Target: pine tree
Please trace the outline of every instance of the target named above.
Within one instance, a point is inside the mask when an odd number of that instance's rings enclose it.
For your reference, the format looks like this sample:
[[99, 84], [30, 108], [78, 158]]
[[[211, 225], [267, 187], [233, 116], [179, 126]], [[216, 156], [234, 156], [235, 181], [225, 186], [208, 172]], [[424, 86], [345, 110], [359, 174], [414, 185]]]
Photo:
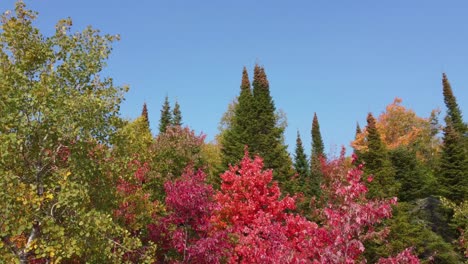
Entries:
[[255, 114], [255, 118], [251, 125], [252, 130], [248, 131], [252, 140], [249, 146], [251, 153], [259, 155], [264, 158], [265, 166], [274, 170], [274, 174], [276, 178], [287, 190], [290, 179], [294, 173], [291, 159], [283, 142], [283, 129], [277, 125], [277, 118], [275, 114], [276, 109], [270, 93], [269, 83], [264, 68], [256, 65], [254, 69], [253, 92], [253, 109]]
[[371, 197], [386, 198], [397, 196], [399, 185], [395, 180], [395, 171], [392, 166], [388, 153], [381, 139], [376, 126], [376, 120], [370, 112], [367, 118], [367, 125], [366, 129], [367, 133], [368, 151], [362, 154], [362, 159], [365, 164], [365, 171], [367, 175], [372, 175], [373, 179], [368, 185], [369, 189], [368, 195]]
[[180, 106], [176, 100], [174, 107], [172, 114], [173, 114], [172, 123], [172, 125], [177, 126], [182, 126], [182, 115], [180, 110]]
[[355, 136], [358, 137], [356, 136], [362, 133], [362, 131], [358, 122], [356, 124], [356, 129]]
[[301, 182], [304, 182], [304, 179], [309, 177], [309, 163], [306, 156], [302, 142], [299, 131], [297, 131], [296, 147], [295, 151], [294, 162], [294, 167], [296, 171], [299, 175]]
[[446, 125], [443, 131], [443, 142], [440, 166], [438, 177], [440, 188], [440, 194], [453, 201], [460, 202], [468, 197], [468, 140], [466, 124], [462, 121], [462, 115], [452, 91], [451, 87], [446, 75], [443, 73], [443, 89], [444, 101], [447, 107], [447, 114], [445, 119]]
[[244, 66], [243, 70], [239, 96], [237, 100], [237, 103], [234, 109], [234, 114], [229, 127], [224, 132], [221, 138], [222, 151], [222, 160], [224, 165], [224, 169], [227, 169], [229, 164], [233, 165], [239, 162], [244, 155], [244, 148], [246, 145], [250, 146], [250, 144], [253, 140], [248, 132], [251, 128], [251, 125], [254, 120], [253, 115], [252, 102], [253, 98], [247, 70]]
[[465, 135], [467, 129], [466, 125], [463, 121], [462, 114], [460, 109], [457, 103], [450, 84], [445, 73], [443, 73], [443, 91], [444, 101], [447, 108], [447, 115], [452, 125], [456, 132], [460, 133], [461, 135]]
[[146, 102], [143, 105], [143, 107], [141, 115], [146, 123], [147, 128], [148, 128], [149, 130], [150, 126], [148, 115], [148, 112]]
[[313, 195], [319, 195], [320, 191], [320, 186], [323, 177], [321, 167], [321, 159], [326, 157], [324, 153], [324, 144], [321, 136], [319, 124], [318, 119], [316, 113], [314, 113], [311, 132], [312, 138], [311, 161], [310, 163], [311, 167], [310, 172], [311, 170], [311, 188]]
[[170, 106], [168, 98], [168, 96], [166, 96], [165, 99], [163, 106], [161, 110], [161, 115], [159, 125], [159, 131], [160, 133], [164, 133], [169, 125], [171, 125], [172, 121], [172, 115], [170, 110]]

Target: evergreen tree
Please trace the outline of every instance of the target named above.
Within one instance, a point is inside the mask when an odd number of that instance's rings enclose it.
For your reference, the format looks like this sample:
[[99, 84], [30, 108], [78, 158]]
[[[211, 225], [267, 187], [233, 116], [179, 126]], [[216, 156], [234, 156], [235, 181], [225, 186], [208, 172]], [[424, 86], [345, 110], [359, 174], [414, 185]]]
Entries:
[[319, 195], [320, 191], [320, 186], [323, 177], [321, 167], [321, 159], [326, 157], [324, 153], [324, 146], [320, 131], [318, 119], [316, 113], [314, 113], [311, 132], [312, 138], [312, 142], [311, 165], [311, 188], [314, 195]]
[[418, 159], [416, 154], [416, 150], [402, 146], [390, 151], [389, 155], [394, 169], [395, 169], [395, 178], [401, 185], [398, 195], [399, 200], [404, 202], [426, 197], [431, 194], [432, 187], [435, 182], [431, 170]]
[[305, 179], [309, 177], [309, 163], [306, 156], [303, 145], [300, 135], [299, 130], [297, 133], [296, 146], [294, 160], [294, 167], [296, 171], [299, 175], [301, 182], [304, 182], [304, 178]]
[[173, 111], [172, 125], [177, 126], [182, 126], [182, 115], [180, 110], [180, 106], [176, 100]]
[[252, 141], [248, 148], [253, 154], [257, 154], [264, 158], [265, 167], [269, 168], [274, 170], [274, 174], [277, 180], [288, 190], [289, 181], [294, 173], [291, 159], [283, 142], [283, 128], [277, 125], [277, 118], [275, 114], [276, 109], [272, 98], [270, 94], [269, 83], [264, 68], [256, 65], [254, 69], [253, 92], [253, 109], [255, 118], [252, 121], [250, 125], [251, 130], [247, 130]]
[[148, 115], [148, 112], [146, 102], [143, 105], [143, 107], [141, 115], [146, 123], [147, 128], [148, 128], [149, 130], [150, 126]]
[[251, 128], [253, 121], [255, 120], [253, 115], [252, 102], [253, 98], [249, 79], [246, 67], [243, 68], [242, 79], [240, 89], [240, 94], [238, 98], [237, 103], [234, 108], [234, 113], [229, 127], [224, 132], [221, 138], [221, 143], [222, 147], [221, 151], [222, 155], [222, 161], [224, 165], [226, 170], [229, 164], [233, 165], [239, 162], [244, 155], [244, 148], [246, 145], [250, 146], [253, 140], [248, 132]]
[[367, 133], [368, 151], [360, 155], [365, 164], [365, 171], [367, 175], [372, 175], [373, 179], [368, 185], [369, 189], [368, 195], [371, 197], [387, 198], [396, 196], [400, 185], [395, 180], [395, 172], [393, 168], [387, 151], [381, 139], [376, 126], [376, 120], [370, 112], [367, 118], [367, 125], [366, 129]]
[[468, 197], [468, 143], [466, 132], [466, 124], [463, 124], [462, 115], [452, 91], [451, 87], [446, 75], [443, 73], [443, 89], [444, 101], [447, 107], [447, 114], [445, 119], [446, 125], [443, 131], [443, 142], [440, 167], [438, 175], [439, 176], [440, 194], [455, 202], [460, 202]]
[[166, 96], [165, 99], [163, 106], [161, 110], [161, 115], [159, 125], [159, 131], [160, 133], [164, 133], [169, 125], [171, 125], [172, 121], [172, 114], [170, 108], [169, 99], [168, 101], [168, 96]]
[[447, 108], [447, 115], [452, 125], [456, 132], [462, 134], [460, 135], [465, 135], [467, 129], [466, 125], [463, 121], [461, 111], [457, 103], [450, 84], [445, 73], [443, 73], [443, 91], [444, 101]]
[[356, 133], [355, 134], [357, 138], [357, 134], [358, 135], [362, 133], [362, 131], [358, 122], [356, 124]]

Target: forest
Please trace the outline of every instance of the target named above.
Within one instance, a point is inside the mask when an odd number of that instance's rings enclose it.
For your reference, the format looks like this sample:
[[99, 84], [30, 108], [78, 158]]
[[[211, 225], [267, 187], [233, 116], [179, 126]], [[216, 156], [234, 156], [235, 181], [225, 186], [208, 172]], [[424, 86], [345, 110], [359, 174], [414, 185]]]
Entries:
[[322, 138], [318, 114], [314, 114], [311, 129], [312, 151], [307, 154], [298, 131], [294, 153], [289, 153], [284, 142], [285, 125], [271, 95], [265, 67], [257, 64], [250, 75], [246, 68], [238, 72], [240, 85], [237, 96], [220, 121], [220, 131], [214, 142], [207, 142], [203, 133], [195, 131], [184, 123], [180, 105], [166, 97], [160, 111], [158, 131], [150, 130], [147, 104], [142, 105], [141, 116], [133, 120], [123, 119], [119, 108], [129, 87], [115, 85], [111, 77], [101, 76], [114, 44], [120, 36], [102, 34], [92, 27], [73, 33], [71, 19], [59, 20], [51, 37], [43, 35], [35, 25], [37, 14], [19, 0], [13, 11], [1, 15], [0, 39], [0, 263], [358, 263], [462, 263], [468, 261], [468, 130], [447, 75], [442, 73], [440, 95], [444, 99], [446, 110], [442, 122], [438, 109], [423, 118], [404, 105], [402, 98], [396, 98], [379, 114], [367, 113], [367, 124], [357, 124], [352, 156], [344, 148], [338, 156], [327, 155]]

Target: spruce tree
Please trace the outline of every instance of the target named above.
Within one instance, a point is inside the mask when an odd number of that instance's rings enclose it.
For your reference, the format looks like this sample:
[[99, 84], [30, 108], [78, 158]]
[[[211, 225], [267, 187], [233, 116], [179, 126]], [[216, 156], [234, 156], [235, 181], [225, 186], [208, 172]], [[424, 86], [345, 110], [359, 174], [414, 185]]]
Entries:
[[160, 133], [164, 133], [169, 125], [171, 125], [172, 121], [172, 115], [168, 98], [166, 95], [164, 103], [161, 110], [161, 115], [159, 125], [159, 131]]
[[465, 135], [467, 129], [466, 125], [463, 121], [462, 114], [460, 109], [457, 103], [450, 84], [445, 73], [443, 73], [443, 81], [442, 79], [443, 87], [443, 91], [444, 101], [447, 108], [447, 116], [452, 125], [456, 132], [460, 133], [461, 135]]
[[309, 163], [306, 156], [302, 142], [299, 131], [297, 131], [297, 135], [295, 152], [294, 159], [294, 167], [296, 171], [299, 175], [301, 182], [304, 182], [304, 179], [309, 177]]
[[310, 164], [311, 166], [310, 173], [311, 171], [311, 185], [312, 195], [319, 195], [320, 191], [320, 186], [323, 177], [321, 169], [321, 159], [326, 158], [324, 152], [324, 144], [321, 136], [319, 122], [316, 113], [314, 113], [311, 132], [312, 139], [311, 160]]
[[146, 102], [143, 105], [143, 107], [141, 115], [146, 123], [147, 128], [148, 128], [149, 130], [150, 126], [148, 115], [148, 112]]
[[386, 198], [397, 196], [399, 185], [395, 180], [395, 171], [391, 163], [388, 152], [380, 137], [379, 133], [376, 126], [376, 120], [370, 112], [367, 118], [367, 125], [366, 129], [367, 133], [368, 151], [362, 154], [362, 159], [365, 164], [365, 173], [368, 175], [372, 175], [373, 179], [368, 185], [369, 189], [368, 195], [371, 197]]
[[360, 133], [361, 135], [362, 131], [358, 122], [356, 124], [356, 128], [355, 137], [357, 137]]
[[172, 125], [177, 126], [182, 126], [182, 115], [180, 110], [180, 106], [176, 100], [174, 107], [172, 114], [173, 114], [172, 121]]
[[290, 179], [294, 173], [291, 159], [283, 142], [283, 128], [277, 126], [277, 118], [275, 114], [276, 109], [270, 93], [269, 83], [264, 68], [256, 65], [254, 69], [253, 90], [253, 109], [255, 118], [251, 125], [252, 130], [249, 130], [250, 138], [253, 139], [249, 148], [252, 154], [257, 154], [264, 158], [265, 167], [274, 170], [274, 176], [287, 190]]
[[221, 150], [224, 169], [226, 169], [230, 163], [232, 166], [240, 161], [244, 155], [244, 148], [246, 145], [250, 146], [250, 144], [253, 140], [248, 132], [251, 128], [251, 124], [255, 120], [253, 115], [252, 102], [253, 98], [247, 70], [244, 66], [242, 74], [242, 78], [240, 88], [240, 94], [237, 100], [237, 103], [234, 109], [234, 114], [229, 127], [224, 132], [221, 138], [221, 143], [222, 147]]
[[443, 93], [444, 99], [447, 109], [447, 114], [445, 119], [446, 125], [443, 130], [443, 142], [440, 166], [438, 174], [438, 178], [440, 186], [440, 194], [453, 201], [460, 202], [468, 197], [468, 143], [467, 128], [462, 119], [462, 115], [457, 103], [449, 82], [444, 72], [442, 81], [443, 87]]

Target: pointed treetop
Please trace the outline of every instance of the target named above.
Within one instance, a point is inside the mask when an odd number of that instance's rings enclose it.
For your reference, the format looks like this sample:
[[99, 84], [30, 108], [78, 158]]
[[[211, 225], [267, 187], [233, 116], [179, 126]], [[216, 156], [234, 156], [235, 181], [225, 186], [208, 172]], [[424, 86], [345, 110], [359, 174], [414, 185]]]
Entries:
[[241, 91], [248, 90], [250, 93], [250, 83], [247, 70], [245, 66], [244, 65], [242, 76], [241, 87]]
[[312, 125], [312, 155], [315, 156], [324, 156], [324, 146], [320, 131], [320, 129], [318, 119], [316, 114], [314, 111], [314, 115]]
[[362, 131], [360, 127], [359, 122], [355, 123], [357, 124], [356, 127], [356, 136], [362, 133]]
[[264, 68], [256, 64], [254, 70], [254, 85], [259, 88], [262, 88], [269, 89], [269, 84]]
[[172, 119], [172, 114], [170, 110], [170, 106], [168, 97], [166, 94], [165, 100], [163, 104], [163, 106], [161, 110], [161, 114], [159, 126], [159, 132], [162, 133], [166, 132], [167, 127], [170, 125], [171, 125]]
[[296, 147], [295, 151], [294, 160], [294, 164], [293, 164], [296, 171], [302, 178], [308, 176], [309, 174], [309, 164], [304, 149], [300, 135], [299, 131], [297, 131]]
[[456, 101], [456, 99], [453, 93], [451, 86], [445, 73], [443, 73], [443, 78], [442, 82], [443, 86], [443, 91], [444, 101], [447, 108], [447, 116], [449, 117], [448, 121], [453, 123], [453, 125], [455, 129], [458, 133], [464, 134], [466, 129], [466, 125], [464, 124], [462, 116], [461, 111]]
[[177, 126], [182, 126], [182, 116], [180, 108], [180, 106], [176, 100], [173, 111], [172, 125]]
[[143, 105], [143, 107], [141, 115], [143, 117], [147, 124], [148, 128], [149, 128], [150, 125], [148, 116], [148, 112], [146, 102]]

